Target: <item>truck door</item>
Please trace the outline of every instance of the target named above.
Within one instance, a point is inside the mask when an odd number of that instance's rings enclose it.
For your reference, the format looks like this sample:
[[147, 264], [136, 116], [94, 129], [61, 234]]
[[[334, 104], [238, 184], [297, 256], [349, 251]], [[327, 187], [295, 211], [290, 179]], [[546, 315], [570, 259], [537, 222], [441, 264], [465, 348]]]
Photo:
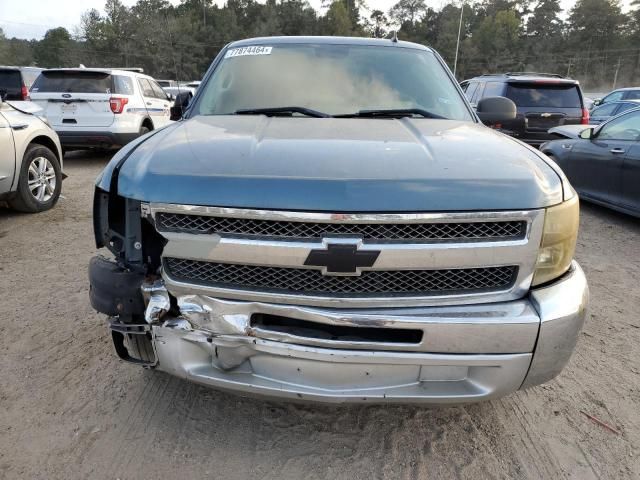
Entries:
[[0, 149], [0, 194], [9, 191], [12, 185], [16, 164], [14, 143], [12, 130], [9, 123], [0, 112], [0, 145], [3, 145]]

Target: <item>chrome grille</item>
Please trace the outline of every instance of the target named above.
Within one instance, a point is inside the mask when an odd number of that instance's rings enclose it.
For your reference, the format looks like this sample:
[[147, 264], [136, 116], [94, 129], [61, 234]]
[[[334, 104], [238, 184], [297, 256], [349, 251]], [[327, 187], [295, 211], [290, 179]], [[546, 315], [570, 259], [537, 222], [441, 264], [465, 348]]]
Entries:
[[526, 221], [506, 221], [419, 223], [329, 223], [270, 220], [197, 215], [163, 212], [158, 212], [156, 216], [156, 226], [161, 231], [203, 234], [218, 234], [305, 239], [319, 239], [332, 235], [344, 235], [361, 237], [366, 240], [404, 241], [419, 242], [457, 240], [473, 241], [486, 239], [495, 240], [524, 238], [526, 231]]
[[164, 267], [167, 274], [175, 280], [222, 288], [257, 290], [293, 294], [338, 295], [342, 294], [357, 295], [427, 295], [487, 292], [511, 288], [517, 276], [518, 266], [453, 269], [427, 270], [377, 270], [363, 271], [360, 276], [324, 276], [319, 270], [219, 263], [175, 258], [164, 258]]

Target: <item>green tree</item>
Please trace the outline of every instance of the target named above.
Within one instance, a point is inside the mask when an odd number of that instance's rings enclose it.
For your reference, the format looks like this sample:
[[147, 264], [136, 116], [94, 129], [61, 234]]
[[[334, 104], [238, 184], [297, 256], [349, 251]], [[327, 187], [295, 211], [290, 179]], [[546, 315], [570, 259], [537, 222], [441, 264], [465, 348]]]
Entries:
[[[435, 22], [436, 36], [434, 46], [453, 69], [453, 66], [458, 35], [458, 30], [460, 22], [460, 8], [451, 3], [444, 6], [438, 14]], [[466, 27], [469, 20], [469, 15], [465, 20], [463, 15], [464, 24], [461, 33], [462, 40], [464, 40], [466, 33]], [[465, 4], [465, 11], [469, 14], [470, 7]]]
[[[395, 0], [389, 12], [368, 11], [363, 0], [322, 0], [323, 9], [316, 11], [304, 0], [182, 0], [178, 2], [163, 0], [129, 0], [126, 7], [123, 0], [105, 0], [104, 14], [91, 9], [82, 16], [79, 39], [65, 31], [51, 32], [41, 40], [6, 39], [0, 34], [0, 63], [39, 64], [51, 66], [84, 64], [88, 66], [142, 66], [148, 74], [160, 77], [177, 77], [182, 80], [201, 77], [221, 48], [230, 41], [260, 35], [348, 35], [385, 37], [392, 21], [401, 39], [432, 46], [453, 66], [460, 14], [460, 0], [447, 0], [437, 8], [428, 7], [426, 0]], [[640, 0], [633, 0], [631, 12], [622, 13], [618, 0], [578, 0], [565, 19], [558, 0], [477, 0], [465, 3], [457, 70], [461, 78], [488, 72], [522, 69], [574, 74], [585, 84], [605, 88], [610, 86], [614, 71], [619, 70], [619, 83], [639, 83], [640, 73]]]
[[388, 21], [383, 11], [379, 10], [373, 10], [370, 15], [370, 19], [372, 22], [372, 36], [376, 38], [383, 38], [387, 35]]
[[622, 13], [618, 0], [578, 0], [570, 12], [569, 19], [569, 37], [576, 44], [585, 42], [596, 47], [605, 47], [609, 49], [613, 46], [610, 42], [618, 43], [628, 23], [627, 19]]
[[419, 20], [419, 19], [427, 10], [426, 2], [423, 0], [401, 0], [389, 9], [389, 16], [396, 22], [402, 25], [407, 22], [412, 24]]
[[577, 53], [578, 63], [575, 72], [591, 78], [595, 84], [608, 85], [613, 76], [612, 71], [617, 70], [616, 63], [618, 59], [616, 55], [608, 55], [607, 51], [620, 49], [624, 46], [628, 23], [628, 17], [622, 14], [620, 5], [617, 0], [578, 0], [569, 15], [568, 48]]
[[327, 23], [328, 34], [336, 36], [348, 36], [352, 34], [353, 28], [347, 7], [344, 1], [334, 1], [330, 6], [325, 18]]
[[533, 9], [532, 14], [527, 20], [526, 29], [527, 35], [534, 37], [538, 40], [541, 39], [557, 39], [561, 38], [563, 27], [563, 23], [560, 14], [562, 11], [559, 0], [539, 0]]
[[9, 46], [9, 42], [4, 33], [1, 27], [0, 29], [0, 64], [6, 64], [10, 63], [9, 52], [10, 51]]
[[487, 69], [491, 72], [495, 72], [504, 71], [505, 67], [510, 69], [514, 66], [518, 66], [518, 55], [521, 51], [520, 46], [520, 40], [521, 24], [518, 14], [515, 10], [498, 11], [495, 17], [488, 17], [484, 19], [477, 30], [474, 35], [474, 39], [479, 52], [482, 52], [483, 59]]
[[34, 57], [37, 65], [46, 68], [60, 67], [67, 66], [71, 66], [72, 58], [72, 51], [74, 48], [73, 41], [69, 32], [64, 27], [60, 27], [51, 29], [46, 32], [43, 39], [35, 46], [34, 53]]
[[[28, 66], [35, 65], [34, 51], [37, 44], [37, 41], [14, 38], [8, 39], [8, 57], [12, 65], [21, 65]], [[0, 64], [5, 64], [8, 62], [2, 62], [0, 59]]]

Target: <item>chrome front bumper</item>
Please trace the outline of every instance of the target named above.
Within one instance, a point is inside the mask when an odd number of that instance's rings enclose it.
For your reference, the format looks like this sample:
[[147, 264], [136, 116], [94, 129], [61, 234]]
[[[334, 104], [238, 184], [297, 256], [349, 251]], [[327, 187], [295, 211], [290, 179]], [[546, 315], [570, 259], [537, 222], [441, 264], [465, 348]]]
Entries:
[[[162, 316], [168, 300], [161, 288], [147, 290], [147, 316], [157, 360], [156, 368], [192, 381], [217, 388], [264, 396], [327, 402], [372, 402], [459, 403], [491, 399], [550, 380], [560, 372], [569, 359], [584, 320], [588, 297], [586, 280], [580, 266], [574, 262], [570, 271], [555, 283], [532, 291], [526, 298], [516, 301], [490, 304], [440, 307], [340, 310], [221, 300], [201, 295], [183, 295], [178, 297], [180, 317]], [[251, 324], [252, 314], [266, 314], [331, 325], [422, 330], [422, 342], [413, 344], [335, 340], [288, 332], [266, 330]]]

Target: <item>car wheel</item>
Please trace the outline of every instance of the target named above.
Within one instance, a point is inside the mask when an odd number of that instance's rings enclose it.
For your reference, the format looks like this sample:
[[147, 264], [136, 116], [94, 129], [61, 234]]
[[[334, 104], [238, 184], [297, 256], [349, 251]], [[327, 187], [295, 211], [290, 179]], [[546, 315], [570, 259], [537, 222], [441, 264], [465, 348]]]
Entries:
[[145, 135], [146, 133], [150, 132], [150, 129], [148, 127], [144, 126], [143, 125], [140, 129], [139, 136]]
[[62, 175], [59, 160], [49, 148], [32, 143], [27, 149], [23, 158], [19, 181], [16, 196], [9, 201], [10, 206], [16, 210], [29, 213], [41, 212], [52, 208], [57, 202], [60, 195], [62, 183]]

